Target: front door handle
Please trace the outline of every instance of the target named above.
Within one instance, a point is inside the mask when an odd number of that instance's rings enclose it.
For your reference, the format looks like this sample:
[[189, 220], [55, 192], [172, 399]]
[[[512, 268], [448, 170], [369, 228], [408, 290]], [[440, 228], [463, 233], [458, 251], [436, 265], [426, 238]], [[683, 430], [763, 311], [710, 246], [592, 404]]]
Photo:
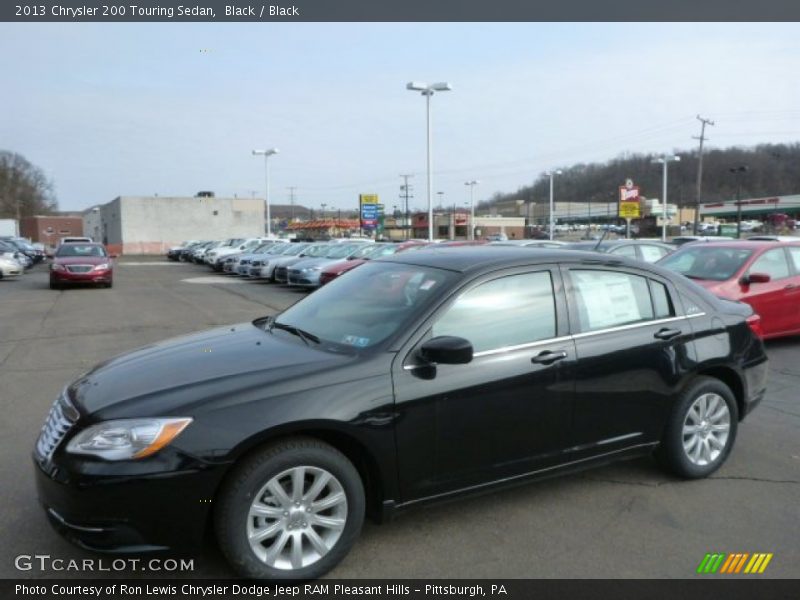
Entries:
[[672, 329], [664, 328], [655, 333], [653, 337], [664, 340], [668, 340], [673, 338], [681, 334], [681, 331], [677, 329]]
[[551, 351], [544, 351], [530, 359], [533, 364], [540, 364], [547, 365], [552, 364], [557, 361], [567, 358], [567, 353], [564, 351], [559, 351], [555, 352]]
[[795, 284], [788, 284], [783, 288], [787, 290], [792, 290], [797, 288], [798, 286]]

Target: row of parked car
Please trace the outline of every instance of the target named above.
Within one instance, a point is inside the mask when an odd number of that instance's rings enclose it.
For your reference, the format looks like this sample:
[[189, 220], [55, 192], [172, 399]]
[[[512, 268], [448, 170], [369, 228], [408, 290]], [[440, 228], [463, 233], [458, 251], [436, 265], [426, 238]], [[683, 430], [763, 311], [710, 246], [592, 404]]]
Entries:
[[[532, 248], [557, 248], [605, 253], [660, 265], [688, 277], [718, 296], [748, 303], [761, 315], [764, 338], [800, 334], [800, 239], [764, 236], [746, 240], [685, 236], [669, 244], [649, 239], [584, 241], [571, 243], [550, 240], [464, 241], [438, 242], [437, 247], [489, 244], [495, 246], [520, 246]], [[413, 240], [397, 243], [384, 243], [363, 239], [348, 239], [319, 242], [297, 242], [260, 238], [189, 242], [169, 251], [168, 258], [207, 265], [216, 271], [227, 275], [315, 289], [370, 260], [402, 252], [416, 251], [429, 246], [429, 241]]]
[[36, 247], [27, 240], [19, 237], [5, 236], [7, 237], [0, 237], [0, 278], [17, 276], [22, 274], [36, 264], [44, 260], [45, 255], [43, 246]]

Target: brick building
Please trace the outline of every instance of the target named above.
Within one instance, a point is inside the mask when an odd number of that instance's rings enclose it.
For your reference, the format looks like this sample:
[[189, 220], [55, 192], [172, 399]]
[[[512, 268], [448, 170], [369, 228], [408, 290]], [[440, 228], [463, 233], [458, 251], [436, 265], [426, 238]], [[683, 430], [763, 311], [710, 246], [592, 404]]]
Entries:
[[58, 215], [34, 216], [22, 217], [20, 225], [20, 235], [33, 241], [44, 244], [47, 248], [52, 249], [58, 245], [60, 237], [83, 236], [83, 217], [79, 215]]

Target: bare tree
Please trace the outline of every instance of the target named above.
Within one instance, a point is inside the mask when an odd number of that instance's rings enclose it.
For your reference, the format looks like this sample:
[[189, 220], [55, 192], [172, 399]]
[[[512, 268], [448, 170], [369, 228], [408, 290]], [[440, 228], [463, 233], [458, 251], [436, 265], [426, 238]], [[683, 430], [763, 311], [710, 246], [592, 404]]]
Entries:
[[7, 151], [0, 151], [0, 218], [20, 218], [26, 216], [52, 213], [57, 207], [57, 202], [54, 197], [53, 186], [40, 168], [32, 164], [20, 154]]

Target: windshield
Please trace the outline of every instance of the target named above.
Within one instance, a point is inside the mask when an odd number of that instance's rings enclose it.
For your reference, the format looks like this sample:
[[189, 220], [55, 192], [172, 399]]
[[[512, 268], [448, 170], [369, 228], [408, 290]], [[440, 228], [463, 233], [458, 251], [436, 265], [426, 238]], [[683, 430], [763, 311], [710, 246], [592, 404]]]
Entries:
[[299, 254], [310, 245], [301, 243], [299, 244], [288, 244], [286, 249], [280, 254], [284, 255], [289, 256], [294, 256]]
[[348, 256], [358, 249], [359, 249], [359, 245], [347, 244], [339, 244], [330, 248], [328, 252], [325, 256], [327, 258], [344, 258]]
[[384, 256], [388, 256], [393, 254], [397, 252], [399, 246], [392, 244], [381, 244], [371, 249], [372, 250], [364, 258], [372, 259]]
[[752, 254], [753, 250], [725, 247], [719, 247], [715, 245], [703, 245], [701, 246], [688, 246], [658, 262], [659, 265], [695, 279], [722, 281], [729, 279], [740, 269]]
[[106, 256], [105, 250], [100, 246], [94, 245], [72, 244], [67, 244], [59, 247], [59, 248], [56, 254], [57, 257], [102, 257]]
[[336, 279], [280, 314], [276, 319], [276, 323], [298, 328], [320, 339], [322, 349], [332, 350], [369, 348], [387, 340], [399, 332], [405, 331], [413, 318], [445, 291], [459, 275], [450, 271], [398, 263], [368, 263], [348, 273], [347, 277]]
[[313, 257], [319, 257], [323, 256], [330, 251], [330, 246], [326, 244], [325, 245], [313, 246], [309, 248], [304, 252], [304, 256]]

